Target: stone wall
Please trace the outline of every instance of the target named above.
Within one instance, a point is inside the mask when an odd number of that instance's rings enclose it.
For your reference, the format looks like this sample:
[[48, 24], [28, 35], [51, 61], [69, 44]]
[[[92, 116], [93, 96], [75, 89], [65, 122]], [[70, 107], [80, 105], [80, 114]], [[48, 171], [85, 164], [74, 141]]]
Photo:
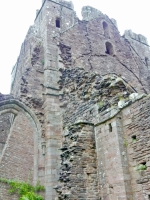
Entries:
[[128, 200], [132, 199], [131, 181], [128, 167], [128, 163], [126, 153], [126, 147], [124, 144], [124, 138], [121, 115], [117, 115], [116, 117], [100, 125], [95, 127], [96, 141], [96, 147], [98, 166], [98, 176], [99, 180], [100, 192], [101, 199], [110, 199], [112, 200], [117, 199]]
[[13, 195], [8, 193], [9, 189], [10, 189], [9, 186], [5, 185], [7, 184], [0, 183], [0, 200], [18, 200], [18, 196], [14, 194]]
[[[33, 178], [34, 157], [34, 137], [35, 131], [33, 128], [31, 123], [28, 118], [21, 113], [15, 118], [15, 119], [10, 131], [9, 138], [7, 139], [7, 143], [5, 146], [5, 150], [1, 159], [0, 162], [1, 167], [0, 168], [0, 177], [6, 178], [9, 179], [14, 179], [22, 181], [25, 181], [30, 180], [32, 184]], [[1, 196], [0, 198], [6, 199], [10, 199], [12, 197], [6, 193], [8, 193], [7, 188], [4, 184], [1, 184], [0, 191]]]
[[125, 138], [127, 149], [127, 155], [129, 164], [129, 168], [131, 179], [131, 183], [133, 195], [133, 199], [140, 200], [142, 199], [147, 200], [150, 198], [150, 145], [149, 141], [150, 137], [150, 122], [149, 118], [150, 108], [150, 98], [148, 97], [146, 98], [141, 100], [124, 109], [123, 112], [123, 122]]
[[[93, 193], [96, 194], [98, 190], [101, 198], [109, 198], [111, 199], [120, 198], [125, 200], [134, 198], [132, 186], [132, 175], [130, 171], [130, 159], [128, 151], [127, 152], [128, 141], [125, 128], [132, 116], [125, 116], [126, 109], [128, 109], [138, 103], [133, 103], [144, 96], [136, 94], [134, 89], [124, 80], [122, 78], [112, 74], [101, 76], [97, 73], [87, 73], [83, 68], [79, 67], [78, 68], [62, 70], [62, 75], [59, 84], [63, 92], [60, 99], [63, 119], [64, 139], [61, 156], [62, 160], [60, 174], [60, 182], [63, 181], [64, 185], [58, 185], [56, 189], [59, 195], [60, 199], [78, 198], [74, 196], [77, 192], [72, 192], [74, 191], [71, 180], [71, 174], [78, 173], [82, 177], [83, 172], [79, 171], [73, 164], [71, 159], [73, 155], [70, 146], [70, 139], [76, 142], [76, 138], [72, 134], [70, 126], [73, 124], [73, 132], [78, 139], [76, 132], [78, 125], [74, 125], [80, 123], [79, 128], [84, 123], [95, 126], [94, 133], [95, 131], [96, 152], [95, 156], [97, 156], [97, 176], [95, 173], [95, 176], [98, 181], [97, 190]], [[73, 147], [75, 148], [80, 146], [75, 143]], [[88, 137], [88, 130], [85, 134], [85, 137]], [[82, 187], [78, 192], [78, 193], [82, 192]], [[63, 167], [68, 165], [67, 169]], [[91, 196], [92, 199], [97, 198]], [[80, 161], [83, 155], [81, 154]], [[83, 197], [86, 198], [86, 193]], [[86, 148], [89, 153], [91, 152]], [[144, 101], [143, 99], [138, 101]], [[80, 167], [78, 163], [76, 165]], [[141, 120], [140, 116], [138, 119]], [[92, 161], [93, 165], [94, 161]]]
[[43, 76], [44, 56], [43, 48], [42, 43], [39, 39], [31, 35], [32, 36], [27, 35], [27, 37], [25, 41], [22, 46], [20, 55], [18, 59], [17, 63], [15, 67], [17, 68], [16, 72], [14, 72], [13, 76], [11, 92], [15, 98], [19, 98], [21, 97], [22, 99], [26, 97], [30, 98], [36, 98], [34, 97], [41, 99], [42, 97], [42, 92]]
[[[45, 199], [56, 199], [58, 194], [60, 199], [113, 199], [132, 199], [132, 194], [136, 191], [133, 199], [148, 199], [149, 181], [148, 176], [149, 164], [147, 135], [144, 129], [148, 130], [148, 100], [138, 100], [144, 97], [138, 94], [148, 93], [150, 84], [149, 65], [150, 50], [145, 37], [128, 31], [121, 37], [114, 19], [109, 19], [108, 16], [93, 8], [86, 6], [82, 9], [83, 20], [82, 21], [77, 18], [72, 3], [61, 0], [44, 0], [41, 9], [37, 12], [34, 25], [30, 27], [25, 40], [22, 45], [19, 57], [12, 73], [12, 82], [11, 93], [15, 99], [27, 106], [26, 110], [30, 110], [37, 120], [38, 124], [38, 135], [33, 124], [22, 112], [16, 117], [12, 126], [5, 151], [1, 161], [0, 176], [7, 178], [16, 178], [20, 180], [26, 180], [28, 176], [28, 172], [34, 168], [34, 178], [44, 184], [46, 189], [45, 195]], [[137, 131], [136, 142], [132, 143], [130, 138], [132, 127]], [[147, 167], [147, 169], [142, 171], [140, 175], [133, 168], [139, 164]], [[6, 96], [0, 95], [0, 100], [4, 101], [10, 99], [10, 95]], [[141, 110], [139, 109], [144, 109], [142, 115], [142, 121], [140, 116]], [[146, 150], [140, 147], [145, 144]], [[36, 136], [36, 140], [32, 141], [34, 136]], [[133, 117], [129, 116], [133, 111]], [[57, 184], [56, 191], [53, 189]], [[134, 147], [139, 143], [138, 147]], [[3, 196], [7, 194], [1, 193]], [[133, 108], [137, 105], [138, 108]]]
[[[150, 54], [149, 47], [139, 41], [137, 42], [138, 44], [134, 45], [130, 44], [130, 40], [126, 40], [120, 36], [119, 31], [109, 18], [105, 15], [101, 14], [100, 16], [89, 21], [80, 21], [71, 28], [66, 31], [61, 33], [60, 35], [56, 35], [55, 37], [49, 36], [60, 48], [60, 56], [62, 59], [61, 61], [64, 65], [64, 67], [71, 67], [73, 68], [78, 66], [83, 67], [87, 70], [92, 71], [96, 71], [102, 75], [110, 73], [115, 73], [124, 77], [127, 81], [129, 83], [141, 93], [145, 92], [145, 89], [148, 93], [149, 89], [147, 79], [149, 72], [147, 65], [146, 67], [145, 57], [149, 57]], [[111, 44], [112, 46], [112, 55], [107, 52], [106, 47], [106, 43]], [[104, 23], [106, 23], [108, 28], [107, 34], [105, 34]], [[134, 46], [136, 46], [138, 50], [135, 49]], [[140, 55], [143, 53], [143, 56]], [[141, 51], [138, 49], [142, 49]]]
[[[103, 120], [105, 113], [109, 113], [108, 111], [114, 108], [118, 109], [118, 102], [123, 101], [126, 105], [129, 101], [129, 95], [136, 91], [120, 77], [119, 77], [114, 74], [110, 74], [103, 76], [95, 72], [90, 73], [90, 72], [85, 71], [83, 68], [80, 67], [76, 68], [69, 68], [62, 71], [62, 75], [59, 84], [62, 90], [62, 94], [60, 96], [60, 100], [61, 104], [60, 105], [62, 109], [63, 125], [64, 127], [75, 123], [79, 121], [83, 121], [96, 124]], [[109, 118], [109, 116], [106, 117]]]
[[[20, 180], [27, 180], [29, 174], [30, 175], [30, 170], [31, 172], [31, 180], [33, 176], [33, 159], [34, 161], [33, 155], [34, 151], [33, 147], [34, 133], [34, 129], [33, 129], [31, 124], [27, 118], [27, 117], [20, 113], [15, 119], [15, 120], [11, 128], [11, 130], [10, 135], [8, 139], [7, 144], [5, 151], [5, 153], [1, 160], [1, 166], [2, 166], [0, 170], [1, 177], [9, 178], [10, 179], [14, 178]], [[10, 169], [9, 165], [10, 166], [12, 167]]]

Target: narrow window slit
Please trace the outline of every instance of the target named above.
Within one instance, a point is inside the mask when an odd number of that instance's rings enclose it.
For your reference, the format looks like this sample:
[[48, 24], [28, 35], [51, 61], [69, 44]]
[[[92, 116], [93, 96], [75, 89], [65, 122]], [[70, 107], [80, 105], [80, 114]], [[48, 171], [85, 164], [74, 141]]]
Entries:
[[110, 122], [109, 127], [109, 132], [112, 132], [112, 126]]
[[56, 19], [56, 27], [59, 28], [60, 28], [60, 19]]
[[149, 58], [145, 57], [145, 63], [148, 68], [148, 59]]

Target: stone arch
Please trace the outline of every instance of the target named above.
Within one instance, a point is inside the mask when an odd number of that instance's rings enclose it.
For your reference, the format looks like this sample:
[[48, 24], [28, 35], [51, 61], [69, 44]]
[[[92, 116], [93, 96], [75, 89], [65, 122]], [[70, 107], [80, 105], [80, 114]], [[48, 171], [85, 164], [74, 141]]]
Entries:
[[12, 113], [16, 114], [21, 111], [27, 114], [31, 117], [36, 126], [40, 133], [41, 131], [41, 127], [39, 122], [36, 116], [31, 110], [31, 109], [21, 102], [17, 100], [13, 99], [8, 99], [10, 100], [5, 100], [0, 102], [0, 114], [3, 113], [9, 112], [6, 110], [10, 110]]
[[[33, 176], [34, 183], [36, 183], [38, 179], [38, 142], [40, 141], [38, 141], [42, 133], [41, 132], [41, 127], [39, 122], [35, 114], [25, 105], [17, 100], [13, 99], [8, 100], [2, 101], [0, 103], [0, 116], [5, 114], [7, 113], [11, 113], [15, 116], [18, 116], [19, 119], [19, 116], [21, 113], [23, 117], [24, 115], [24, 119], [28, 119], [28, 122], [32, 125], [33, 129], [33, 138], [34, 136], [33, 143], [33, 150], [34, 148], [33, 158], [34, 162], [33, 167], [34, 168], [33, 173], [34, 173]], [[3, 150], [3, 154], [1, 157], [0, 162], [1, 164], [4, 157], [5, 153], [5, 152], [8, 147], [7, 144]], [[8, 137], [7, 142], [9, 142], [10, 137]], [[10, 133], [11, 135], [11, 130]]]

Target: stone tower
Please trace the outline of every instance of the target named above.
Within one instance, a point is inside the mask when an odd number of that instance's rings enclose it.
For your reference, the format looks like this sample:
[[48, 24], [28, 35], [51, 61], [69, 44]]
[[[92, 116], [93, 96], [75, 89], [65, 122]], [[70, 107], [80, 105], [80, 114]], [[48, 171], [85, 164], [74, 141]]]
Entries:
[[[37, 11], [34, 25], [30, 27], [21, 48], [20, 54], [12, 72], [11, 95], [0, 95], [0, 176], [9, 179], [18, 179], [24, 182], [29, 176], [34, 185], [38, 181], [46, 187], [44, 195], [45, 200], [67, 199], [72, 200], [82, 199], [99, 200], [109, 199], [132, 200], [150, 200], [150, 154], [149, 143], [150, 135], [149, 131], [150, 105], [149, 93], [150, 89], [150, 52], [146, 37], [134, 33], [130, 30], [125, 31], [124, 35], [120, 36], [116, 21], [94, 8], [88, 6], [82, 7], [82, 21], [77, 18], [72, 2], [60, 0], [43, 0], [41, 9]], [[0, 183], [0, 200], [17, 200], [17, 196], [8, 195], [5, 184]]]

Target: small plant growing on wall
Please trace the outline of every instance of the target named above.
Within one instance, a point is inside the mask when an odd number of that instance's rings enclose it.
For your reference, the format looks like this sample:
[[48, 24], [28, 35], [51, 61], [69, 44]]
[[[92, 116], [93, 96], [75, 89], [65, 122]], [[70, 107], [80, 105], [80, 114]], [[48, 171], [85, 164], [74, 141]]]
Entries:
[[98, 111], [100, 112], [102, 109], [104, 105], [104, 102], [102, 101], [101, 100], [98, 104]]
[[132, 139], [132, 143], [136, 143], [136, 139]]
[[41, 46], [42, 44], [42, 42], [40, 40], [38, 43], [38, 46]]
[[100, 101], [98, 104], [99, 108], [102, 108], [103, 106], [103, 101]]
[[33, 186], [26, 182], [19, 182], [14, 180], [10, 180], [2, 178], [0, 178], [0, 182], [3, 183], [7, 184], [11, 187], [10, 188], [8, 192], [11, 194], [17, 194], [19, 196], [18, 200], [44, 200], [42, 196], [38, 195], [38, 193], [45, 190], [43, 185], [42, 187], [38, 182], [36, 185], [37, 186]]
[[142, 170], [146, 170], [147, 169], [146, 164], [140, 164], [136, 166], [136, 169], [137, 171]]
[[43, 59], [41, 62], [44, 67], [45, 62]]

